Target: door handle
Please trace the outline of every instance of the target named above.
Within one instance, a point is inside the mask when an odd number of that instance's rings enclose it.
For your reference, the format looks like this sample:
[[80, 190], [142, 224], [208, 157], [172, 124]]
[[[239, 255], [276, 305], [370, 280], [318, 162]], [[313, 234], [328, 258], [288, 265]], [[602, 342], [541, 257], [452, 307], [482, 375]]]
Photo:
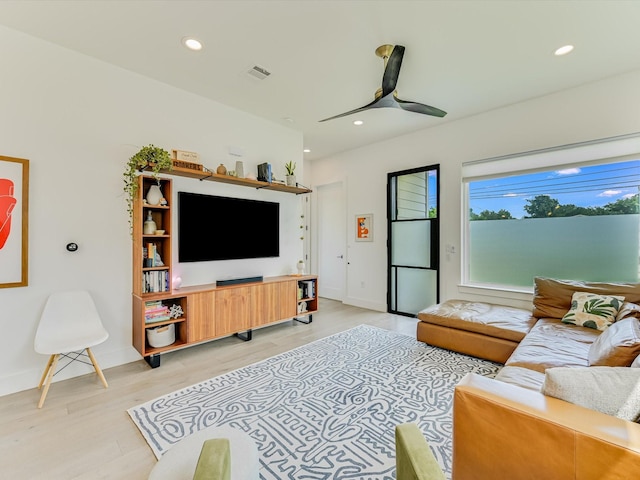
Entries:
[[343, 257], [343, 255], [340, 255], [336, 257], [342, 259]]

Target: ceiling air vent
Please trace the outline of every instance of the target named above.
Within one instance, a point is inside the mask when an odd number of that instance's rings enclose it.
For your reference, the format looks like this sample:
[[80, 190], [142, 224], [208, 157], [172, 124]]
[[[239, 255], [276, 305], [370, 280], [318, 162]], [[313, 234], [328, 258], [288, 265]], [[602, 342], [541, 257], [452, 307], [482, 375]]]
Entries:
[[255, 65], [249, 70], [247, 71], [248, 75], [258, 79], [263, 80], [268, 77], [271, 73], [269, 71], [262, 67], [257, 65]]

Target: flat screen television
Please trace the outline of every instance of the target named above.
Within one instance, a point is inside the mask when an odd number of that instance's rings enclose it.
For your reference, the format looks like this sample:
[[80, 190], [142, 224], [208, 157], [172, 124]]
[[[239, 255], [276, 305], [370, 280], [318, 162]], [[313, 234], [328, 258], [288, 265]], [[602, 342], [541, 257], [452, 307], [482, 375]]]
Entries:
[[194, 262], [237, 259], [279, 257], [279, 203], [184, 192], [178, 192], [178, 262]]

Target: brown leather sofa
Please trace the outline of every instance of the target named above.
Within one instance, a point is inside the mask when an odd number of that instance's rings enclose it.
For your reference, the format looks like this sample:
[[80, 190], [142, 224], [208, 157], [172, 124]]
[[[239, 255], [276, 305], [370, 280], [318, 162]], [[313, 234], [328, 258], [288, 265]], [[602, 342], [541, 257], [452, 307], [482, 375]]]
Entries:
[[453, 480], [525, 480], [628, 480], [640, 478], [640, 424], [624, 420], [560, 400], [535, 391], [474, 374], [468, 374], [455, 389], [453, 421]]
[[504, 363], [535, 324], [537, 320], [529, 310], [481, 302], [472, 302], [460, 300], [450, 300], [430, 307], [418, 313], [417, 339], [431, 345], [500, 363]]
[[[546, 370], [556, 367], [570, 367], [593, 372], [593, 351], [603, 348], [614, 349], [608, 355], [598, 360], [602, 375], [610, 373], [608, 369], [640, 365], [640, 358], [634, 362], [640, 350], [640, 284], [592, 283], [536, 278], [531, 322], [526, 321], [526, 315], [518, 311], [512, 327], [505, 318], [506, 310], [493, 304], [486, 312], [499, 310], [499, 330], [526, 330], [506, 359], [500, 362], [506, 364], [494, 379], [470, 373], [456, 387], [453, 412], [453, 480], [542, 479], [606, 480], [640, 478], [640, 424], [546, 395]], [[463, 303], [444, 311], [444, 318], [434, 319], [443, 309], [431, 308], [421, 317], [422, 333], [448, 329], [448, 344], [452, 349], [492, 360], [504, 356], [504, 333], [492, 330], [493, 322], [479, 314], [477, 305], [470, 314]], [[594, 343], [604, 332], [595, 329], [565, 324], [560, 320], [570, 308], [574, 291], [625, 296], [625, 302], [619, 312], [615, 324], [632, 326], [631, 340], [616, 337], [614, 328], [607, 335], [607, 342]], [[483, 336], [480, 348], [473, 346], [468, 337]], [[447, 335], [438, 335], [425, 339], [439, 341]], [[471, 325], [462, 323], [465, 316], [471, 317]], [[455, 316], [455, 321], [447, 322], [446, 316]], [[498, 347], [495, 352], [490, 349], [494, 343]], [[581, 370], [570, 370], [572, 376]]]

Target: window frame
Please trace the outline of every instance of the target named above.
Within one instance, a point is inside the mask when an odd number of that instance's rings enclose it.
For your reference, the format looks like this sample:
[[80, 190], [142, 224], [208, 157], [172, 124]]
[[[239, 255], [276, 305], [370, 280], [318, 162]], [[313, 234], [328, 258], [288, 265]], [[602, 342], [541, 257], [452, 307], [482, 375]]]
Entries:
[[504, 284], [474, 282], [470, 280], [470, 208], [469, 187], [470, 183], [487, 179], [529, 174], [570, 168], [623, 162], [640, 159], [640, 133], [631, 134], [521, 153], [490, 158], [463, 163], [461, 179], [462, 210], [461, 215], [462, 256], [461, 261], [461, 288], [476, 289], [499, 292], [509, 292], [519, 294], [533, 294], [533, 284], [529, 287]]

